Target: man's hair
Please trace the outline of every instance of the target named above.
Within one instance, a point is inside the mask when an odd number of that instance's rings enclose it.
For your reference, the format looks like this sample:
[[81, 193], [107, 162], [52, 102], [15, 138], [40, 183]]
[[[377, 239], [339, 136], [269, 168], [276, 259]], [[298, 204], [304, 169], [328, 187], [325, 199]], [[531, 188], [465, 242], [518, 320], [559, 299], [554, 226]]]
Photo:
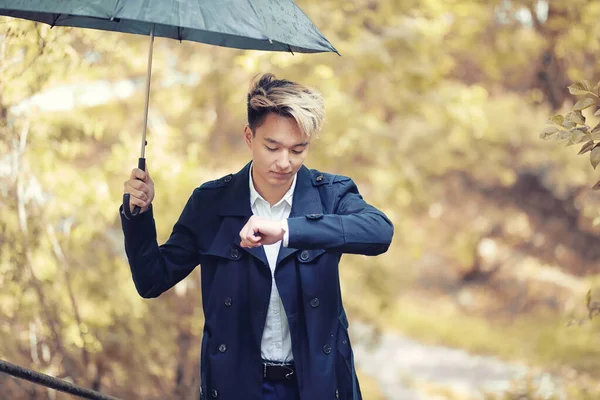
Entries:
[[248, 124], [254, 135], [257, 129], [262, 124], [269, 113], [275, 113], [279, 115], [294, 118], [302, 132], [309, 136], [318, 136], [324, 119], [324, 102], [320, 93], [307, 86], [283, 79], [277, 79], [274, 74], [268, 73], [254, 77], [247, 98]]

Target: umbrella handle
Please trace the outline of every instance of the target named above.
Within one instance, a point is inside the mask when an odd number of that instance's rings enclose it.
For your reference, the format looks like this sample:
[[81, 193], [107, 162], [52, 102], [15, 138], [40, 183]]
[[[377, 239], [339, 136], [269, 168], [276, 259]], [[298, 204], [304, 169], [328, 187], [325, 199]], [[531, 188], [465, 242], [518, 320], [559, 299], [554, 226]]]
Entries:
[[[141, 209], [139, 206], [135, 205], [133, 211], [130, 210], [130, 194], [128, 193], [124, 193], [123, 198], [123, 211], [125, 215], [128, 219], [130, 219], [138, 215]], [[139, 158], [138, 163], [138, 168], [145, 171], [145, 158]]]

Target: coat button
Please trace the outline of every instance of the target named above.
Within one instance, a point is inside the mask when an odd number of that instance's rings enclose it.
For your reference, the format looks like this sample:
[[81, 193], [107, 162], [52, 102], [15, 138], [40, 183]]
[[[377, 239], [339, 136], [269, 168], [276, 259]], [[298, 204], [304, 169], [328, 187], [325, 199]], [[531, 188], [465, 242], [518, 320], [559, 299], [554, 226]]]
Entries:
[[307, 219], [312, 220], [317, 220], [323, 217], [323, 214], [318, 213], [314, 213], [312, 214], [307, 214], [306, 217]]
[[323, 346], [323, 352], [326, 354], [330, 354], [331, 350], [331, 346], [328, 344], [327, 344]]
[[312, 299], [311, 298], [310, 305], [314, 308], [318, 307], [320, 303], [318, 298], [316, 297]]
[[211, 393], [211, 394], [213, 398], [217, 398], [218, 396], [218, 391], [215, 389], [213, 389]]
[[235, 259], [239, 258], [240, 254], [239, 250], [237, 248], [233, 248], [232, 250], [231, 248], [231, 254], [230, 252], [231, 257]]
[[339, 391], [340, 390], [336, 389], [335, 394], [335, 398], [338, 399], [339, 399]]
[[316, 181], [318, 182], [321, 182], [323, 179], [323, 175], [319, 175], [316, 177]]
[[224, 302], [225, 306], [230, 307], [232, 304], [232, 299], [231, 297], [227, 297]]
[[219, 352], [224, 353], [227, 351], [227, 346], [224, 344], [219, 345], [219, 349], [218, 347]]
[[307, 250], [303, 250], [300, 255], [300, 259], [303, 261], [307, 261], [309, 258], [309, 252]]
[[232, 180], [232, 176], [231, 175], [227, 175], [229, 176], [224, 177], [224, 182], [228, 183], [229, 182]]

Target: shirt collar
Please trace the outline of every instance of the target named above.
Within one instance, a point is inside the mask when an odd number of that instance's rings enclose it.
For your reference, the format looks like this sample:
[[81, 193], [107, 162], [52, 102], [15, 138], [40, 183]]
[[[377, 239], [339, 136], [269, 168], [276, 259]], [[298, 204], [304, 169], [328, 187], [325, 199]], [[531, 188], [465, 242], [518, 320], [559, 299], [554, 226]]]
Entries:
[[[249, 180], [250, 196], [250, 203], [252, 207], [258, 199], [260, 199], [268, 204], [268, 203], [258, 192], [255, 187], [253, 183], [252, 174], [252, 163], [250, 166]], [[297, 178], [297, 172], [294, 176], [292, 184], [289, 190], [285, 194], [282, 199], [273, 206], [274, 207], [279, 206], [283, 201], [287, 202], [289, 206], [292, 206], [293, 195], [296, 184]]]

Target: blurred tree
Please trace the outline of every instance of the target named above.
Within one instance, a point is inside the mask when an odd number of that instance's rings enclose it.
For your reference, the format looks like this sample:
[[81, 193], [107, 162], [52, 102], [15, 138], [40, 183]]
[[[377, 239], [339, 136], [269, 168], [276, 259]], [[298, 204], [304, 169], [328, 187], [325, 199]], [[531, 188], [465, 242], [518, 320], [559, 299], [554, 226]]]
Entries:
[[[140, 121], [129, 117], [132, 107], [140, 107], [139, 100], [129, 109], [113, 104], [103, 107], [74, 110], [71, 104], [68, 84], [83, 86], [96, 79], [135, 79], [145, 71], [138, 61], [144, 56], [132, 56], [146, 50], [139, 40], [123, 41], [121, 35], [64, 29], [60, 30], [15, 20], [7, 20], [2, 23], [0, 64], [3, 70], [0, 79], [2, 119], [0, 123], [1, 209], [0, 269], [2, 273], [1, 312], [3, 338], [0, 354], [14, 362], [60, 377], [72, 379], [79, 384], [125, 397], [162, 398], [197, 398], [197, 356], [198, 347], [192, 339], [200, 334], [202, 320], [198, 310], [199, 298], [198, 283], [193, 280], [166, 297], [164, 302], [153, 304], [142, 303], [132, 288], [130, 275], [123, 255], [120, 230], [115, 225], [118, 194], [113, 193], [115, 178], [124, 182], [124, 156], [120, 165], [110, 165], [111, 156], [124, 154], [123, 140], [129, 148], [134, 139], [120, 137], [130, 131], [139, 131]], [[50, 114], [35, 110], [35, 102], [52, 86], [56, 109], [66, 110]], [[11, 398], [18, 398], [19, 382], [7, 386]], [[30, 396], [44, 396], [45, 388], [30, 386]], [[101, 97], [87, 100], [103, 104]], [[108, 129], [107, 119], [117, 124]]]
[[[545, 303], [560, 309], [559, 278], [547, 283], [552, 289], [529, 290], [530, 280], [539, 283], [538, 269], [522, 280], [521, 265], [530, 257], [580, 277], [598, 270], [597, 228], [592, 225], [600, 198], [582, 189], [593, 173], [563, 151], [531, 137], [540, 120], [565, 102], [564, 82], [598, 73], [594, 55], [600, 33], [595, 23], [600, 12], [597, 2], [492, 1], [298, 1], [342, 54], [298, 55], [251, 52], [156, 39], [147, 149], [148, 167], [157, 185], [155, 206], [159, 242], [164, 242], [191, 192], [203, 182], [237, 170], [249, 159], [240, 136], [245, 122], [245, 96], [251, 76], [267, 71], [312, 85], [324, 93], [327, 110], [325, 129], [312, 148], [308, 166], [354, 177], [363, 195], [392, 218], [396, 227], [394, 244], [386, 255], [375, 258], [345, 256], [342, 274], [347, 307], [352, 315], [379, 324], [382, 310], [395, 310], [399, 295], [413, 287], [433, 291], [447, 288], [430, 277], [451, 280], [457, 293], [473, 282], [491, 287], [493, 301], [479, 301], [470, 309], [521, 312]], [[124, 180], [136, 164], [142, 115], [147, 38], [111, 33], [47, 27], [5, 18], [0, 22], [0, 303], [0, 357], [124, 398], [197, 398], [199, 346], [202, 323], [198, 271], [156, 301], [143, 301], [135, 292], [123, 250], [118, 210]], [[49, 397], [46, 391], [10, 381], [11, 399], [32, 390], [39, 399]], [[494, 249], [503, 249], [510, 257], [493, 258]], [[569, 118], [587, 117], [588, 109]]]

